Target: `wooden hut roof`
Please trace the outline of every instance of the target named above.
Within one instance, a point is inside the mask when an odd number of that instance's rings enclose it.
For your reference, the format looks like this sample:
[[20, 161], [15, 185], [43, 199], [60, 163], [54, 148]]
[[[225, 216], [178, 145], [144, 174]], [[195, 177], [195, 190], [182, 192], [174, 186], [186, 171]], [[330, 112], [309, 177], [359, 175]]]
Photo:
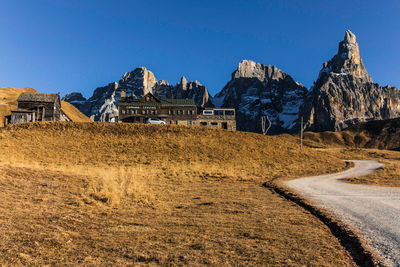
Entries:
[[54, 103], [59, 100], [59, 95], [57, 94], [39, 94], [27, 93], [23, 93], [18, 97], [17, 101], [20, 102], [43, 102]]
[[34, 113], [35, 111], [36, 110], [21, 109], [17, 109], [15, 110], [11, 110], [12, 113]]

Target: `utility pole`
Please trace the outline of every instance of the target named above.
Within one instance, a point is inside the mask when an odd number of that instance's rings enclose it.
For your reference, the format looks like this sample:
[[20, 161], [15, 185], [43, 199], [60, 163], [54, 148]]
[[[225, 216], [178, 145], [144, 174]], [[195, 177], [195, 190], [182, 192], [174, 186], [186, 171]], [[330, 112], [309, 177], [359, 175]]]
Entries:
[[302, 153], [303, 139], [303, 128], [304, 130], [303, 123], [303, 117], [301, 117], [301, 125], [300, 140], [300, 153]]

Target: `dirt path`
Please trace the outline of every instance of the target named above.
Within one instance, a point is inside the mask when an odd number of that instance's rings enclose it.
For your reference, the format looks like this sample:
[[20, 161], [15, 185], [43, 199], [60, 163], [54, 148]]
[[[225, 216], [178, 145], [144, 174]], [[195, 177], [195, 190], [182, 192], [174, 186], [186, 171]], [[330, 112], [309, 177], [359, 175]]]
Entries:
[[355, 167], [341, 173], [302, 178], [293, 180], [286, 182], [286, 185], [312, 200], [317, 205], [332, 211], [344, 221], [354, 227], [363, 234], [380, 256], [386, 260], [389, 266], [400, 266], [400, 188], [390, 188], [352, 184], [345, 183], [339, 180], [345, 178], [366, 175], [374, 171], [384, 165], [376, 161], [354, 160]]

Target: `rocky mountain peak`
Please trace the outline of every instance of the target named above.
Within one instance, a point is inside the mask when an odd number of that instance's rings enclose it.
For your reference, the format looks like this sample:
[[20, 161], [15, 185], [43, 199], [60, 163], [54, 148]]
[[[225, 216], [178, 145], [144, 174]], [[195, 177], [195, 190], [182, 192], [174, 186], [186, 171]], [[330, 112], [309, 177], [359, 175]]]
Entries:
[[400, 116], [400, 91], [396, 88], [388, 86], [382, 87], [374, 83], [363, 64], [359, 51], [359, 47], [355, 36], [351, 31], [347, 30], [343, 40], [339, 43], [338, 52], [330, 61], [324, 63], [317, 80], [314, 84], [312, 91], [307, 102], [310, 106], [305, 106], [303, 110], [307, 110], [305, 117], [309, 117], [308, 121], [309, 129], [320, 131], [335, 131], [340, 130], [360, 121], [394, 118]]
[[220, 93], [216, 94], [213, 99], [214, 104], [219, 107], [233, 107], [236, 109], [237, 129], [241, 130], [259, 132], [261, 131], [261, 116], [268, 116], [271, 121], [272, 125], [270, 133], [292, 132], [299, 128], [299, 122], [298, 117], [299, 109], [308, 90], [299, 83], [297, 83], [288, 75], [275, 66], [261, 64], [248, 60], [243, 60], [238, 64], [238, 68], [232, 73], [232, 80], [227, 83]]
[[125, 73], [119, 82], [120, 86], [128, 90], [132, 88], [143, 90], [143, 94], [152, 93], [153, 91], [154, 86], [157, 84], [157, 80], [152, 72], [148, 70], [144, 67], [139, 67], [130, 72]]
[[346, 30], [345, 36], [344, 38], [344, 42], [348, 44], [355, 44], [356, 42], [356, 37], [350, 30]]
[[187, 88], [187, 83], [188, 85], [187, 79], [183, 76], [182, 75], [179, 86], [181, 90], [186, 90]]
[[158, 83], [159, 86], [169, 86], [170, 84], [165, 80], [160, 80]]
[[87, 99], [79, 92], [72, 92], [67, 94], [61, 99], [64, 101], [68, 102], [72, 104], [79, 109], [85, 102]]
[[328, 75], [329, 76], [342, 76], [349, 75], [363, 82], [369, 83], [372, 82], [372, 78], [369, 75], [364, 65], [360, 56], [359, 47], [356, 41], [356, 36], [349, 30], [347, 30], [344, 37], [344, 40], [339, 43], [338, 48], [338, 52], [330, 61], [323, 63], [323, 68], [320, 73], [320, 78], [326, 79]]
[[199, 81], [195, 80], [194, 83], [195, 86], [202, 86], [202, 85]]
[[233, 72], [232, 77], [232, 79], [239, 78], [256, 78], [262, 81], [265, 79], [265, 65], [249, 60], [242, 60], [242, 61], [238, 63], [238, 65], [237, 70]]
[[269, 80], [280, 80], [284, 78], [285, 73], [280, 70], [280, 69], [275, 66], [268, 65], [267, 68], [266, 74], [267, 74], [266, 78]]
[[83, 101], [83, 102], [87, 100], [80, 92], [73, 92], [66, 94], [62, 99], [63, 101], [70, 102], [70, 103], [74, 101], [76, 102], [80, 102]]
[[237, 70], [232, 74], [232, 79], [245, 78], [256, 78], [261, 81], [279, 80], [283, 79], [284, 73], [279, 69], [276, 66], [266, 65], [249, 60], [243, 60], [239, 62]]
[[89, 117], [96, 121], [115, 121], [118, 114], [118, 103], [123, 89], [126, 93], [127, 97], [139, 98], [150, 92], [156, 97], [164, 99], [178, 99], [182, 98], [195, 100], [196, 105], [209, 107], [213, 106], [207, 88], [196, 81], [192, 81], [188, 82], [185, 77], [182, 77], [180, 82], [174, 86], [170, 85], [167, 81], [161, 79], [158, 83], [153, 73], [144, 67], [139, 67], [130, 72], [126, 72], [118, 82], [112, 82], [105, 86], [96, 88], [90, 98], [86, 99], [79, 93], [72, 93], [65, 96], [64, 99], [72, 104]]

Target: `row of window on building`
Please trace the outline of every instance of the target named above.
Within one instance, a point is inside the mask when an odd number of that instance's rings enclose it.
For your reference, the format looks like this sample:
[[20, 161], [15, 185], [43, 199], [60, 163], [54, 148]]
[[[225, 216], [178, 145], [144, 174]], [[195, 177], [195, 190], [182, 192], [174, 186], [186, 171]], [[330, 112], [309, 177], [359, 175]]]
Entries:
[[[127, 115], [137, 115], [135, 114], [141, 115], [139, 114], [146, 115], [154, 115], [158, 114], [157, 110], [139, 110], [129, 109], [125, 110], [126, 109], [122, 110], [122, 114]], [[188, 111], [182, 110], [169, 110], [168, 114], [171, 115], [194, 115], [194, 111], [192, 110], [186, 110]]]
[[222, 116], [224, 115], [231, 116], [235, 115], [234, 110], [221, 110], [215, 109], [213, 110], [205, 110], [203, 111], [203, 115], [207, 115]]
[[147, 114], [151, 115], [155, 115], [157, 114], [157, 110], [137, 110], [129, 109], [127, 110], [122, 110], [122, 114], [127, 115], [132, 114], [130, 115], [139, 114], [147, 115]]
[[194, 111], [192, 110], [169, 110], [168, 114], [171, 115], [194, 115]]
[[[192, 121], [193, 120], [182, 121], [170, 120], [169, 123], [172, 124], [189, 125], [189, 126], [197, 124]], [[201, 122], [196, 125], [205, 126], [211, 126], [215, 127], [219, 126], [218, 123], [218, 122], [213, 121], [209, 122], [205, 121], [199, 121]], [[220, 123], [222, 124], [226, 123], [224, 122]]]
[[200, 122], [201, 127], [202, 126], [207, 126], [209, 125], [214, 126], [218, 126], [218, 122], [210, 122], [208, 125], [208, 122]]

